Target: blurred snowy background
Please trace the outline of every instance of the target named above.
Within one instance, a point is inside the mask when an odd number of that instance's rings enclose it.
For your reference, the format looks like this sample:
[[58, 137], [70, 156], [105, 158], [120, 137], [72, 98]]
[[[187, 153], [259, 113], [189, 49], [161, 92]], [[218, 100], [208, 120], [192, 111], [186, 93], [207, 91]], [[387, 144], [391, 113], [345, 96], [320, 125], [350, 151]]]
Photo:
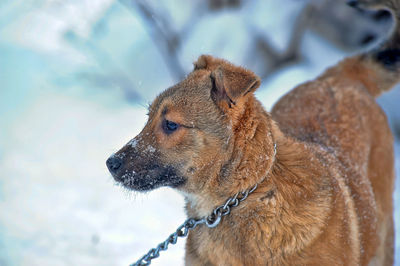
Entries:
[[[184, 221], [183, 200], [179, 194], [169, 189], [161, 189], [146, 194], [132, 195], [115, 185], [105, 166], [106, 158], [139, 132], [146, 120], [146, 106], [156, 95], [182, 78], [192, 69], [192, 63], [200, 54], [211, 54], [251, 68], [263, 78], [263, 84], [256, 94], [268, 110], [282, 94], [298, 84], [315, 77], [325, 69], [347, 55], [364, 49], [386, 34], [390, 25], [387, 13], [357, 12], [338, 0], [269, 0], [265, 1], [217, 0], [170, 1], [100, 0], [0, 0], [0, 265], [128, 265], [168, 236]], [[396, 175], [400, 176], [400, 87], [380, 97], [379, 102], [387, 113], [397, 139], [396, 150]], [[182, 240], [154, 261], [154, 265], [183, 265], [184, 244]], [[400, 266], [400, 187], [398, 182], [394, 197], [396, 226], [396, 261]]]

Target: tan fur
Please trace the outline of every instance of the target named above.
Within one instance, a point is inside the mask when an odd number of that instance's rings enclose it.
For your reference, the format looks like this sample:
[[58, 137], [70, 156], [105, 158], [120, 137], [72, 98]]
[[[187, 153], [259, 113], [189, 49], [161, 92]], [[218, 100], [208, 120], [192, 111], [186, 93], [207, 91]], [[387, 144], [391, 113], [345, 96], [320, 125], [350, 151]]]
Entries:
[[[194, 71], [183, 81], [163, 92], [150, 107], [149, 120], [142, 132], [115, 155], [122, 160], [123, 166], [112, 175], [130, 189], [149, 190], [162, 185], [173, 186], [185, 195], [187, 216], [199, 218], [209, 215], [215, 207], [221, 205], [232, 195], [258, 184], [258, 188], [215, 227], [211, 229], [203, 225], [191, 231], [187, 240], [185, 261], [187, 265], [393, 265], [393, 238], [392, 195], [394, 184], [393, 138], [385, 115], [373, 98], [391, 87], [399, 80], [396, 57], [382, 64], [381, 55], [387, 56], [386, 50], [377, 49], [365, 54], [348, 58], [313, 81], [298, 86], [277, 102], [270, 114], [252, 94], [261, 82], [253, 72], [209, 56], [201, 56], [195, 64]], [[166, 121], [172, 121], [180, 126], [170, 133], [165, 128]], [[278, 149], [274, 155], [274, 144]]]

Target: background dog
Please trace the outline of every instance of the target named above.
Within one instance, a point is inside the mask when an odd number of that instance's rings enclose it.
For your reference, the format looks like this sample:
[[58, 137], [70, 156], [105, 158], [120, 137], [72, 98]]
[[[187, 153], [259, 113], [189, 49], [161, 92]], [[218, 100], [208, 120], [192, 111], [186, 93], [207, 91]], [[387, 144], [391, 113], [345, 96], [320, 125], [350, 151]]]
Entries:
[[258, 184], [257, 190], [214, 229], [199, 226], [189, 234], [186, 250], [186, 264], [191, 265], [263, 265], [267, 264], [288, 265], [391, 265], [393, 261], [393, 238], [392, 195], [394, 179], [393, 160], [393, 139], [384, 114], [376, 103], [374, 98], [400, 80], [400, 30], [397, 21], [400, 16], [400, 2], [396, 0], [378, 1], [351, 1], [361, 7], [388, 8], [397, 22], [390, 39], [372, 51], [346, 59], [313, 81], [299, 86], [282, 98], [274, 107], [271, 113], [267, 113], [253, 95], [261, 81], [253, 72], [209, 56], [200, 56], [193, 71], [186, 79], [162, 93], [150, 106], [148, 122], [140, 134], [107, 160], [107, 165], [115, 179], [132, 190], [145, 191], [162, 186], [171, 186], [184, 194], [187, 202], [186, 210], [189, 217], [204, 217], [231, 196]]

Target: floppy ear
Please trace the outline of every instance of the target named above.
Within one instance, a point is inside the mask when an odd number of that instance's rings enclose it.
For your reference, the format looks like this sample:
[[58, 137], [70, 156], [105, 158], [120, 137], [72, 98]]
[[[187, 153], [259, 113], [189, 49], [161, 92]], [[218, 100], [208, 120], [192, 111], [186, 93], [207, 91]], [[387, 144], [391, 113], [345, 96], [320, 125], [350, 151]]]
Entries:
[[250, 93], [255, 91], [260, 85], [260, 81], [259, 77], [252, 72], [248, 70], [238, 67], [232, 65], [224, 64], [216, 68], [211, 74], [212, 85], [211, 94], [212, 99], [218, 104], [225, 102], [231, 107], [236, 104], [236, 102], [239, 98], [244, 96]]

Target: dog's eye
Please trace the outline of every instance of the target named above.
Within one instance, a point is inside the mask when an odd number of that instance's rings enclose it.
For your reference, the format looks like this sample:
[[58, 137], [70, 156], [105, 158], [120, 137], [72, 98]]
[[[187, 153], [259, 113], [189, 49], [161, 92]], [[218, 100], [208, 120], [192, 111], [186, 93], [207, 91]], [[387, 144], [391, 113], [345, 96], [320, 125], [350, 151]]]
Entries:
[[166, 134], [170, 134], [177, 130], [179, 126], [177, 123], [170, 121], [165, 119], [163, 122], [163, 126], [162, 126], [164, 131]]

